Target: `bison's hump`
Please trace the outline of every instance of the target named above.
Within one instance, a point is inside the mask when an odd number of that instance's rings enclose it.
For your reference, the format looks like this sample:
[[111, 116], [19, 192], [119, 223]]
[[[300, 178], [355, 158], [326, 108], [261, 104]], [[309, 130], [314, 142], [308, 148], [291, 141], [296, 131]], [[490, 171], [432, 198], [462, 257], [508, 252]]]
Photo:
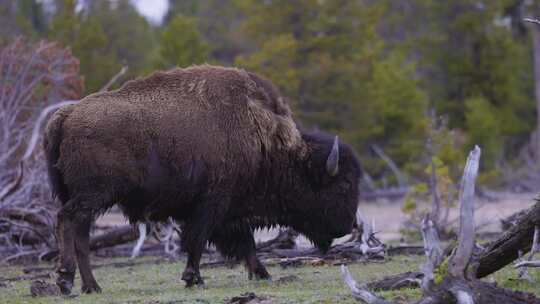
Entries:
[[134, 80], [127, 83], [117, 91], [113, 93], [114, 99], [122, 98], [129, 102], [146, 105], [154, 111], [168, 111], [172, 108], [196, 116], [204, 112], [211, 112], [213, 118], [219, 121], [238, 120], [245, 120], [247, 128], [257, 127], [256, 135], [264, 142], [265, 149], [280, 148], [292, 148], [301, 146], [301, 137], [293, 118], [289, 105], [285, 102], [279, 91], [270, 81], [253, 73], [249, 73], [242, 69], [205, 65], [186, 68], [177, 68], [167, 71], [156, 72], [147, 77]]
[[[264, 154], [282, 151], [292, 151], [304, 154], [305, 146], [287, 104], [269, 81], [240, 69], [205, 65], [154, 73], [147, 77], [131, 81], [118, 90], [90, 95], [77, 104], [65, 123], [62, 165], [67, 169], [71, 163], [74, 173], [86, 162], [89, 169], [81, 171], [119, 172], [125, 168], [138, 168], [138, 163], [146, 158], [151, 146], [169, 163], [179, 167], [190, 160], [201, 158], [212, 168], [219, 168], [224, 174], [235, 169], [242, 170], [240, 163], [246, 167], [255, 167], [265, 158]], [[124, 175], [133, 175], [133, 179], [139, 179], [140, 173], [131, 170]]]

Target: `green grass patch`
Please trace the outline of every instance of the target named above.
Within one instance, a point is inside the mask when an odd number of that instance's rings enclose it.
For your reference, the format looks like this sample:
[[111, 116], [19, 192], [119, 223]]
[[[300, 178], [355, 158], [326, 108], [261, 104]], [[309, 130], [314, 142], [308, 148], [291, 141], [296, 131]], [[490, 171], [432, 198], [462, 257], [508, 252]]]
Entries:
[[[180, 275], [184, 267], [184, 261], [173, 263], [145, 264], [119, 268], [108, 266], [95, 269], [95, 275], [103, 290], [103, 294], [91, 295], [79, 295], [80, 277], [76, 278], [74, 290], [75, 297], [50, 297], [32, 298], [29, 291], [30, 281], [13, 282], [6, 288], [0, 288], [1, 303], [163, 303], [171, 302], [178, 303], [224, 303], [229, 299], [247, 292], [253, 292], [257, 295], [269, 298], [275, 303], [356, 303], [342, 280], [339, 266], [306, 266], [284, 269], [279, 266], [271, 266], [267, 268], [273, 277], [273, 281], [249, 281], [244, 267], [240, 265], [234, 268], [222, 267], [202, 269], [201, 272], [206, 284], [204, 288], [185, 289]], [[349, 265], [349, 269], [358, 282], [365, 282], [393, 274], [417, 269], [424, 258], [400, 256], [383, 263], [357, 263]], [[517, 277], [517, 271], [510, 267], [507, 267], [493, 276], [502, 286], [536, 293], [540, 297], [540, 283], [535, 284], [512, 280]], [[420, 297], [420, 289], [406, 289], [401, 291], [383, 292], [379, 294], [389, 299], [398, 299], [412, 302]], [[9, 277], [22, 275], [22, 265], [1, 268], [1, 277]], [[125, 261], [125, 259], [93, 259], [96, 264]], [[529, 273], [540, 282], [540, 271], [532, 268]], [[281, 283], [279, 279], [292, 276], [296, 279]]]

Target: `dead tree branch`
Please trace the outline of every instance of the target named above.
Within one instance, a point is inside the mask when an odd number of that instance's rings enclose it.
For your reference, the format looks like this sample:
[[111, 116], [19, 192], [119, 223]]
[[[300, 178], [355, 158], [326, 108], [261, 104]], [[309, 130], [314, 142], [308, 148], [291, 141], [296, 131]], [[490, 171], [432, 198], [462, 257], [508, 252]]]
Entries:
[[375, 144], [371, 145], [372, 150], [385, 162], [396, 177], [399, 187], [403, 187], [407, 186], [407, 180], [404, 174], [400, 171], [398, 167], [392, 159], [386, 155], [382, 149], [378, 146], [378, 145]]
[[438, 267], [441, 262], [443, 257], [442, 250], [440, 245], [440, 241], [436, 227], [434, 223], [428, 218], [424, 218], [422, 222], [421, 231], [424, 243], [424, 248], [426, 256], [426, 262], [423, 264], [422, 269], [423, 277], [421, 282], [421, 286], [424, 291], [431, 291], [434, 279], [434, 274], [436, 267]]
[[483, 252], [475, 259], [473, 263], [476, 269], [476, 277], [481, 278], [497, 271], [519, 258], [518, 251], [527, 252], [531, 251], [533, 240], [535, 227], [540, 226], [540, 200], [536, 204], [525, 212], [521, 217], [515, 221], [515, 225], [508, 230], [498, 239], [488, 244]]
[[8, 184], [5, 188], [0, 191], [0, 202], [4, 200], [4, 198], [5, 198], [17, 190], [20, 186], [23, 178], [24, 172], [24, 164], [22, 160], [19, 164], [19, 170], [17, 176], [12, 183]]
[[120, 71], [109, 80], [99, 91], [100, 92], [104, 92], [108, 91], [111, 86], [118, 81], [118, 79], [124, 75], [128, 70], [128, 66], [123, 66]]
[[526, 22], [528, 22], [538, 25], [540, 25], [540, 20], [531, 18], [524, 18], [523, 20]]
[[519, 263], [514, 267], [518, 268], [525, 267], [540, 267], [540, 261], [524, 261]]
[[[423, 298], [417, 303], [432, 304], [454, 303], [463, 304], [486, 303], [516, 303], [540, 303], [540, 299], [531, 294], [502, 289], [494, 285], [476, 279], [474, 271], [477, 267], [471, 262], [475, 242], [474, 237], [474, 224], [466, 221], [474, 221], [474, 184], [477, 176], [479, 160], [481, 151], [477, 146], [469, 155], [462, 180], [460, 200], [461, 210], [459, 243], [457, 248], [449, 259], [447, 274], [439, 278], [439, 282], [434, 281], [434, 268], [443, 267], [443, 263], [437, 264], [437, 255], [433, 254], [438, 246], [429, 244], [438, 241], [433, 231], [435, 225], [430, 225], [428, 219], [423, 222], [423, 229], [427, 259], [423, 267], [423, 276], [422, 280]], [[346, 268], [342, 266], [342, 271], [345, 282], [352, 291], [355, 298], [368, 303], [389, 303], [370, 292], [365, 285], [358, 286]]]
[[471, 258], [473, 252], [475, 241], [474, 210], [474, 204], [475, 182], [477, 177], [481, 152], [480, 147], [476, 146], [469, 154], [461, 183], [460, 192], [460, 230], [458, 238], [459, 245], [455, 253], [450, 259], [449, 271], [452, 275], [457, 277], [465, 275], [465, 271]]
[[346, 284], [351, 290], [353, 297], [358, 300], [368, 304], [389, 304], [391, 303], [378, 296], [368, 290], [365, 284], [358, 285], [345, 265], [341, 265], [341, 270], [343, 278]]
[[[41, 151], [35, 152], [38, 140], [39, 130], [35, 128], [34, 120], [40, 120], [39, 109], [65, 99], [78, 99], [83, 91], [82, 79], [79, 73], [79, 61], [71, 55], [69, 50], [61, 48], [54, 43], [43, 41], [36, 43], [29, 43], [20, 38], [0, 48], [0, 244], [5, 250], [1, 254], [24, 256], [27, 252], [40, 251], [39, 248], [53, 243], [52, 213], [56, 207], [51, 200]], [[30, 244], [33, 248], [24, 248]]]
[[515, 268], [519, 268], [518, 278], [523, 279], [528, 279], [529, 281], [533, 281], [533, 280], [528, 274], [528, 267], [540, 267], [540, 261], [532, 261], [534, 254], [538, 251], [538, 247], [539, 237], [540, 231], [539, 226], [535, 226], [534, 234], [530, 252], [526, 260], [520, 262], [515, 265]]

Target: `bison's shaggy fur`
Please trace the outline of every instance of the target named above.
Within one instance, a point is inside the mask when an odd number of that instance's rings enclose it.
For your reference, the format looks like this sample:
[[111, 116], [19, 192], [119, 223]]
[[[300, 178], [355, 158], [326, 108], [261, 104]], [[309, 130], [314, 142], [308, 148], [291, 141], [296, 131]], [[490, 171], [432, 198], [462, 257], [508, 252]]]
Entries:
[[155, 73], [149, 77], [129, 82], [117, 91], [89, 95], [75, 105], [65, 107], [56, 112], [47, 126], [44, 142], [51, 184], [63, 207], [58, 214], [58, 238], [60, 253], [58, 284], [64, 293], [70, 293], [77, 261], [80, 269], [84, 292], [100, 291], [90, 269], [88, 254], [88, 230], [94, 218], [117, 203], [131, 221], [151, 220], [161, 221], [171, 217], [183, 224], [182, 240], [188, 255], [188, 263], [182, 277], [188, 285], [203, 283], [198, 270], [201, 252], [207, 241], [213, 242], [224, 255], [245, 260], [250, 277], [269, 278], [267, 271], [256, 257], [253, 229], [273, 225], [290, 226], [304, 234], [322, 249], [327, 249], [333, 239], [351, 231], [357, 206], [358, 186], [361, 174], [360, 165], [351, 148], [324, 134], [300, 132], [293, 119], [288, 105], [269, 81], [240, 69], [216, 67], [206, 65]]

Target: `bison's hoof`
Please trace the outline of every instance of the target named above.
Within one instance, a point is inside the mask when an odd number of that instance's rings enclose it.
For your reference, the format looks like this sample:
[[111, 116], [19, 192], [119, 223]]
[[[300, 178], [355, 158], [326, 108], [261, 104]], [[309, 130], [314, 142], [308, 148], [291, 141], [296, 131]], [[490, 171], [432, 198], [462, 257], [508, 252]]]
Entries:
[[255, 273], [255, 279], [262, 280], [271, 280], [271, 276], [267, 271], [265, 268], [261, 268], [263, 269], [258, 269]]
[[101, 293], [102, 291], [100, 287], [97, 283], [92, 283], [94, 284], [84, 285], [83, 286], [82, 285], [81, 292], [86, 294], [97, 293]]
[[73, 285], [73, 281], [67, 280], [62, 278], [58, 278], [56, 282], [57, 286], [59, 287], [60, 291], [63, 295], [69, 295], [71, 292]]
[[197, 273], [193, 271], [185, 271], [182, 276], [182, 280], [184, 280], [186, 284], [186, 287], [191, 287], [195, 285], [204, 285], [204, 282], [199, 273]]
[[59, 288], [61, 293], [65, 295], [69, 295], [71, 292], [75, 275], [74, 271], [67, 271], [66, 269], [62, 268], [57, 271], [58, 277], [56, 281], [56, 283]]
[[249, 272], [248, 277], [251, 281], [253, 279], [260, 280], [271, 280], [271, 276], [268, 272], [264, 267], [257, 267], [253, 272]]

